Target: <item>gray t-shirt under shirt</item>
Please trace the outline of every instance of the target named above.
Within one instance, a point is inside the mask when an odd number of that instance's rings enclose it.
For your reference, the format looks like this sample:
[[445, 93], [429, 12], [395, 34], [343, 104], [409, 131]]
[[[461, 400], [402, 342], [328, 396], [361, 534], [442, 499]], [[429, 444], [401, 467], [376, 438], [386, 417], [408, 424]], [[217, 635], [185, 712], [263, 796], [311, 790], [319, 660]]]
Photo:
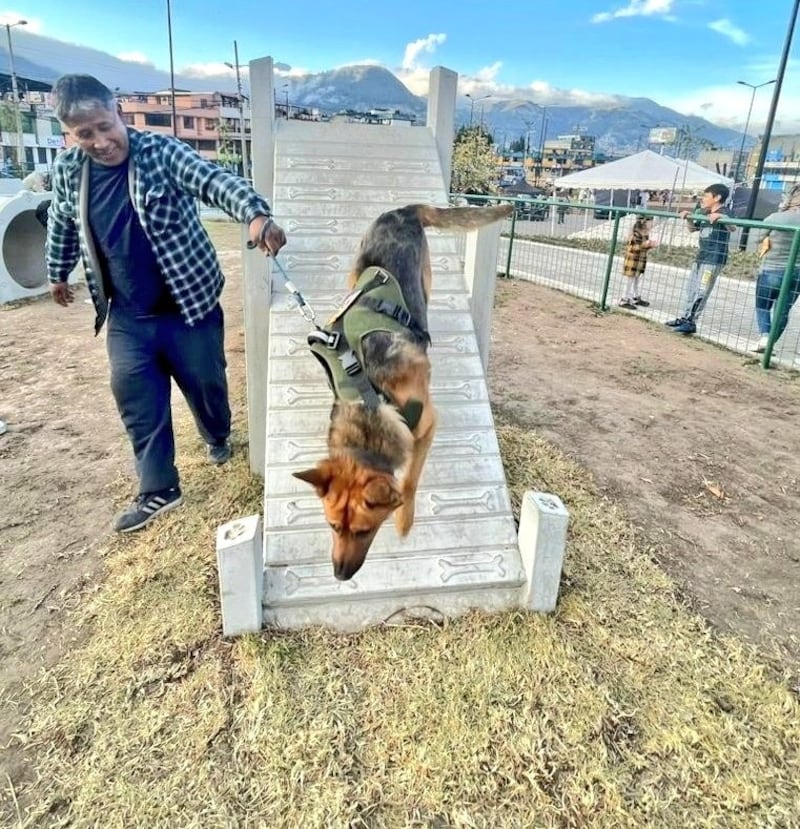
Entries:
[[[785, 270], [789, 259], [789, 255], [794, 237], [794, 233], [771, 230], [760, 236], [768, 235], [770, 239], [770, 250], [761, 260], [760, 267], [772, 270]], [[786, 210], [771, 214], [763, 220], [767, 223], [780, 224], [795, 227], [800, 227], [800, 210]], [[800, 255], [795, 265], [800, 266]]]

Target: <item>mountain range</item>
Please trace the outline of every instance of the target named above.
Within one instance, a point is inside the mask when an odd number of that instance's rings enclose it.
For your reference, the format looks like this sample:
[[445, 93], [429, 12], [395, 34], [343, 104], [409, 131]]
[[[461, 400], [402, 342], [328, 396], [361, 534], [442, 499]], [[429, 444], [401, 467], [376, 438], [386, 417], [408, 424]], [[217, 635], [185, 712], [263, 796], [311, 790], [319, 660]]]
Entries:
[[[609, 96], [610, 104], [602, 106], [547, 105], [547, 139], [578, 132], [595, 136], [597, 149], [618, 154], [635, 151], [647, 145], [647, 135], [651, 127], [675, 127], [680, 129], [695, 149], [705, 145], [738, 150], [743, 133], [718, 126], [697, 116], [686, 116], [646, 98]], [[286, 84], [291, 105], [318, 109], [330, 113], [345, 110], [391, 109], [424, 120], [427, 104], [426, 98], [412, 94], [390, 70], [372, 65], [352, 66], [299, 77], [281, 75], [279, 64], [276, 70], [277, 97], [281, 100]], [[149, 64], [122, 60], [101, 51], [39, 35], [20, 28], [15, 30], [15, 69], [23, 87], [25, 78], [50, 84], [62, 73], [83, 72], [95, 75], [111, 88], [123, 92], [151, 92], [170, 88], [170, 74]], [[487, 97], [475, 103], [464, 97], [457, 100], [456, 124], [482, 123], [500, 144], [525, 137], [534, 149], [541, 141], [542, 109], [531, 100]], [[218, 91], [236, 94], [236, 82], [232, 74], [199, 76], [175, 74], [175, 88], [196, 91]], [[0, 66], [5, 71], [9, 66], [7, 50], [0, 48]], [[752, 146], [753, 140], [747, 137], [745, 146]]]

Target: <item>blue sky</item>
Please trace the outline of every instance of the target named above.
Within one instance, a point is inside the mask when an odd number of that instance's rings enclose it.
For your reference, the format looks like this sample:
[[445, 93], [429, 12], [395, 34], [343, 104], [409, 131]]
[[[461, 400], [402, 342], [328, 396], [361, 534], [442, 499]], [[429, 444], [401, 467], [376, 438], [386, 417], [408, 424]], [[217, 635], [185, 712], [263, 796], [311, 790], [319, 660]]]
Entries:
[[[507, 97], [522, 96], [544, 104], [589, 102], [615, 95], [644, 96], [686, 114], [696, 114], [723, 125], [743, 128], [752, 92], [736, 81], [758, 84], [775, 78], [794, 0], [580, 0], [497, 3], [486, 0], [407, 0], [392, 4], [378, 0], [305, 0], [297, 4], [242, 0], [171, 0], [175, 68], [178, 73], [221, 74], [225, 61], [233, 61], [233, 40], [238, 42], [240, 63], [270, 55], [292, 75], [320, 71], [356, 63], [376, 63], [393, 71], [414, 93], [425, 94], [430, 68], [440, 64], [460, 73], [459, 92]], [[115, 55], [169, 69], [166, 0], [140, 0], [125, 4], [99, 0], [31, 0], [0, 12], [0, 20], [28, 19], [28, 28], [53, 38], [97, 48]], [[776, 121], [776, 133], [800, 122], [800, 80], [794, 42]], [[756, 93], [750, 132], [755, 133], [766, 118], [773, 88], [769, 85]], [[45, 55], [24, 54], [43, 63]]]

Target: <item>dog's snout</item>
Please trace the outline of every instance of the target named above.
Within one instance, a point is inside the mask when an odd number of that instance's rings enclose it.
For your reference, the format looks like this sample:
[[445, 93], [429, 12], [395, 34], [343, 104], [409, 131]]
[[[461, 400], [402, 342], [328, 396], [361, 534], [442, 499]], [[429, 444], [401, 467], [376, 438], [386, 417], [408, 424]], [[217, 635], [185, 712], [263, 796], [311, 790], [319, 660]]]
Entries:
[[334, 562], [333, 565], [334, 575], [337, 580], [343, 581], [350, 580], [358, 568], [353, 568], [349, 566], [347, 562]]

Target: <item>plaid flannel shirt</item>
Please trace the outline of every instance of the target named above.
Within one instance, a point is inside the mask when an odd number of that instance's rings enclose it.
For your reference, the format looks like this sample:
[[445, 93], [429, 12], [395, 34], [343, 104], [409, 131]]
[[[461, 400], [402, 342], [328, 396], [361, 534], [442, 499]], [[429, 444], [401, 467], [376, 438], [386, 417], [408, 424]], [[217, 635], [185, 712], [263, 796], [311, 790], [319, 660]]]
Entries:
[[[216, 306], [224, 284], [224, 278], [213, 246], [199, 219], [195, 198], [219, 208], [240, 223], [247, 224], [260, 215], [272, 215], [268, 204], [245, 180], [204, 159], [188, 146], [172, 136], [130, 130], [129, 185], [133, 205], [172, 295], [185, 321], [190, 325], [199, 321]], [[56, 158], [52, 175], [53, 200], [50, 208], [46, 248], [48, 278], [51, 283], [64, 283], [81, 257], [88, 285], [97, 313], [95, 333], [102, 327], [107, 309], [102, 271], [88, 227], [88, 205], [80, 197], [82, 172], [89, 156], [79, 148], [74, 146]]]

